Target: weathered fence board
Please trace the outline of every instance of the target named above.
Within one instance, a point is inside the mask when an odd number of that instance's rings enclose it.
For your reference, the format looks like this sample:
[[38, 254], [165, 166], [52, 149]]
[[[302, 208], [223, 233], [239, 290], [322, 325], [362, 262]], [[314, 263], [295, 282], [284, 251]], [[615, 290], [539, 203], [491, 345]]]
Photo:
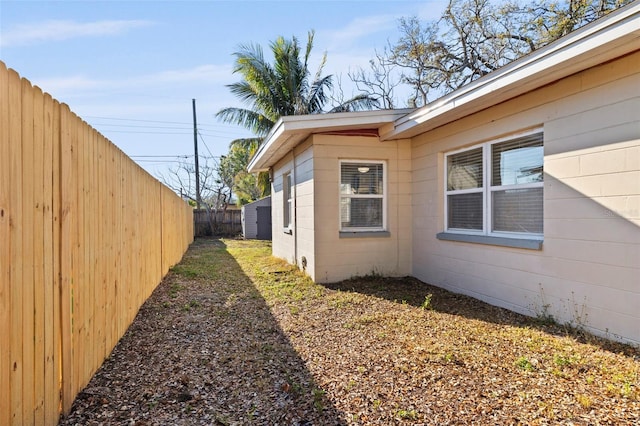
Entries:
[[[9, 73], [0, 71], [0, 234], [5, 238], [5, 242], [0, 242], [0, 336], [9, 336], [11, 329], [11, 302], [10, 281], [11, 253], [9, 249], [11, 236], [9, 218], [10, 207], [11, 169], [12, 158], [9, 142], [10, 135], [9, 104]], [[3, 339], [0, 353], [0, 395], [10, 395], [10, 367], [11, 363], [10, 342]], [[11, 423], [11, 402], [9, 398], [0, 397], [0, 424], [7, 425]]]
[[[241, 210], [232, 209], [226, 210], [220, 210], [215, 215], [213, 211], [210, 212], [205, 209], [198, 209], [193, 211], [194, 223], [194, 235], [197, 237], [214, 235], [223, 236], [235, 236], [242, 233]], [[208, 216], [211, 215], [211, 222]]]
[[[10, 207], [8, 213], [11, 225], [10, 230], [10, 266], [11, 324], [9, 339], [10, 357], [10, 399], [11, 403], [10, 412], [12, 416], [10, 424], [23, 424], [23, 383], [22, 372], [24, 368], [22, 353], [23, 328], [22, 317], [22, 289], [23, 251], [21, 230], [25, 227], [22, 212], [22, 197], [19, 190], [11, 190], [10, 197]], [[13, 142], [22, 138], [21, 112], [22, 108], [22, 84], [17, 73], [9, 72], [9, 132], [10, 164], [12, 188], [22, 188], [22, 145]]]
[[103, 362], [168, 269], [180, 260], [193, 238], [193, 212], [186, 203], [128, 158], [116, 147], [72, 112], [0, 62], [0, 425], [56, 424], [61, 411], [68, 412], [75, 397]]

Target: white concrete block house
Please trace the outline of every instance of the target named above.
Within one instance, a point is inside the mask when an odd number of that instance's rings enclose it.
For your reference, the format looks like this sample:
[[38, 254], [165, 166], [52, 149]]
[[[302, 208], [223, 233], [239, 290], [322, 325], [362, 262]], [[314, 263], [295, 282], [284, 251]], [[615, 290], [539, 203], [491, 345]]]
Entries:
[[413, 276], [423, 281], [529, 315], [552, 315], [556, 320], [579, 325], [596, 334], [636, 344], [640, 344], [640, 2], [635, 2], [420, 109], [283, 117], [276, 124], [248, 168], [252, 171], [269, 170], [272, 178], [273, 254], [305, 269], [315, 282], [333, 282], [359, 275]]

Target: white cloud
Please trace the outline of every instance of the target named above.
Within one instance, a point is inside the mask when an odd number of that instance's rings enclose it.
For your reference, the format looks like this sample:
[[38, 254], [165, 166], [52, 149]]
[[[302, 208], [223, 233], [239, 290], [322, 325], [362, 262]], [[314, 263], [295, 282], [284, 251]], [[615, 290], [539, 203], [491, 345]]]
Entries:
[[32, 81], [33, 84], [38, 86], [43, 90], [47, 92], [56, 93], [71, 91], [83, 91], [94, 90], [103, 86], [104, 82], [99, 80], [91, 79], [85, 76], [80, 75], [71, 76], [62, 78], [41, 79]]
[[380, 42], [381, 38], [384, 45], [388, 37], [397, 33], [399, 19], [403, 17], [416, 16], [423, 21], [429, 21], [438, 20], [441, 16], [448, 3], [448, 0], [427, 0], [414, 11], [398, 8], [398, 13], [357, 17], [342, 28], [332, 30], [326, 29], [321, 32], [317, 32], [319, 37], [329, 51], [334, 50], [343, 51], [351, 46], [368, 45], [372, 50], [375, 48], [382, 48], [382, 45], [375, 46], [371, 44], [372, 39]]
[[232, 74], [232, 65], [212, 65], [204, 65], [189, 69], [173, 70], [166, 71], [144, 77], [144, 81], [149, 81], [153, 83], [186, 82], [194, 83], [197, 82], [222, 82], [228, 80], [230, 75]]
[[109, 79], [91, 78], [84, 75], [77, 75], [58, 78], [45, 78], [32, 81], [33, 84], [37, 85], [57, 98], [76, 97], [94, 97], [103, 93], [107, 96], [117, 96], [123, 93], [131, 94], [150, 93], [171, 89], [181, 89], [192, 86], [205, 84], [210, 85], [222, 85], [227, 84], [233, 67], [229, 64], [219, 65], [208, 64], [184, 69], [169, 70], [143, 75], [132, 76], [127, 78], [117, 78]]
[[315, 48], [312, 57], [310, 69], [315, 72], [319, 63], [322, 53], [327, 52], [327, 61], [324, 71], [325, 75], [334, 74], [334, 84], [338, 84], [340, 77], [343, 88], [349, 96], [352, 89], [347, 73], [361, 67], [368, 67], [369, 60], [374, 57], [376, 49], [382, 50], [386, 44], [388, 35], [394, 32], [401, 14], [386, 14], [357, 17], [341, 28], [319, 30], [314, 44]]
[[21, 46], [53, 41], [60, 41], [74, 38], [102, 36], [109, 36], [122, 34], [132, 29], [148, 26], [154, 24], [150, 21], [142, 20], [107, 20], [83, 23], [79, 22], [64, 20], [51, 20], [43, 22], [19, 25], [14, 27], [3, 33], [0, 42], [0, 46], [7, 47]]

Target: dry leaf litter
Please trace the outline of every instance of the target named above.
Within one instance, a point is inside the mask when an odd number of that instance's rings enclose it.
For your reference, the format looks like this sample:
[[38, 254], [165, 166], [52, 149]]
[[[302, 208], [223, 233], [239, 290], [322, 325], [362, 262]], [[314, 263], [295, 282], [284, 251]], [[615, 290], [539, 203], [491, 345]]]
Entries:
[[69, 414], [61, 418], [60, 425], [558, 425], [640, 425], [640, 350], [589, 335], [576, 328], [557, 325], [549, 315], [530, 318], [431, 286], [412, 278], [384, 278], [373, 275], [326, 286], [314, 284], [298, 270], [270, 256], [270, 243], [257, 241], [196, 239], [180, 264], [175, 266], [140, 310], [132, 325], [83, 391], [77, 397]]

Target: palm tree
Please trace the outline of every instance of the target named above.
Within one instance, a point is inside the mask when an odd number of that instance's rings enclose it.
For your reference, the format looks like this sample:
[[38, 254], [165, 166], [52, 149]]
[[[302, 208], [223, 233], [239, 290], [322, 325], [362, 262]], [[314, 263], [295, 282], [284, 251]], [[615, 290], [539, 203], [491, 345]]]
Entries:
[[[216, 116], [224, 122], [239, 125], [253, 132], [257, 137], [251, 138], [237, 139], [231, 142], [230, 148], [241, 147], [252, 154], [256, 152], [269, 131], [281, 116], [312, 114], [327, 112], [344, 112], [371, 109], [378, 107], [377, 99], [369, 95], [359, 95], [339, 104], [328, 111], [324, 110], [333, 88], [332, 75], [321, 76], [326, 60], [326, 52], [322, 57], [318, 68], [312, 79], [309, 69], [309, 61], [313, 44], [314, 32], [310, 30], [303, 57], [297, 38], [286, 39], [281, 36], [270, 44], [274, 60], [273, 64], [266, 62], [261, 45], [241, 45], [239, 51], [233, 54], [236, 58], [233, 72], [241, 75], [244, 79], [228, 86], [233, 94], [249, 107], [247, 108], [228, 107], [219, 111]], [[267, 173], [261, 173], [257, 178], [263, 196], [269, 195], [270, 185]]]
[[301, 58], [301, 50], [296, 36], [289, 40], [279, 36], [270, 46], [274, 59], [273, 65], [266, 61], [260, 45], [241, 45], [239, 51], [234, 54], [236, 58], [233, 72], [241, 74], [244, 80], [228, 86], [233, 94], [237, 96], [248, 108], [227, 107], [219, 111], [216, 116], [225, 122], [239, 125], [253, 132], [258, 137], [239, 140], [231, 143], [249, 146], [261, 140], [281, 116], [312, 114], [327, 112], [342, 112], [372, 109], [378, 106], [378, 100], [368, 95], [359, 95], [342, 103], [328, 111], [323, 110], [329, 99], [330, 92], [333, 88], [333, 75], [321, 76], [326, 60], [326, 52], [322, 57], [319, 67], [311, 80], [309, 68], [309, 60], [313, 45], [314, 31], [309, 32], [304, 54]]

